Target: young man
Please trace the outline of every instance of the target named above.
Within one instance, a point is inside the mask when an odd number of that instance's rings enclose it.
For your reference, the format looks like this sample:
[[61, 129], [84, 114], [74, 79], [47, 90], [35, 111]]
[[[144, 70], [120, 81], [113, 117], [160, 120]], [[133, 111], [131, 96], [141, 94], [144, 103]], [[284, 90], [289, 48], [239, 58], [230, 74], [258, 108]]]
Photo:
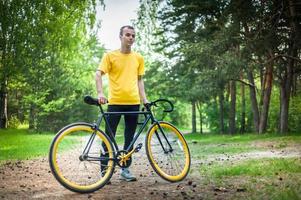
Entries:
[[[104, 104], [108, 102], [103, 92], [102, 75], [108, 74], [109, 82], [108, 112], [139, 111], [140, 101], [144, 104], [148, 102], [145, 94], [144, 83], [142, 77], [144, 74], [144, 60], [141, 55], [131, 50], [131, 48], [135, 40], [135, 32], [133, 26], [123, 26], [120, 30], [119, 36], [121, 43], [121, 48], [117, 50], [104, 54], [102, 60], [96, 73], [96, 84], [99, 103]], [[124, 115], [125, 125], [124, 137], [125, 137], [124, 149], [127, 149], [133, 139], [137, 124], [138, 115]], [[112, 131], [115, 137], [117, 127], [120, 120], [121, 115], [109, 115], [109, 123]], [[128, 181], [134, 181], [137, 179], [130, 172], [128, 168], [124, 168], [121, 172], [121, 179]], [[109, 133], [108, 129], [106, 126], [106, 132]]]

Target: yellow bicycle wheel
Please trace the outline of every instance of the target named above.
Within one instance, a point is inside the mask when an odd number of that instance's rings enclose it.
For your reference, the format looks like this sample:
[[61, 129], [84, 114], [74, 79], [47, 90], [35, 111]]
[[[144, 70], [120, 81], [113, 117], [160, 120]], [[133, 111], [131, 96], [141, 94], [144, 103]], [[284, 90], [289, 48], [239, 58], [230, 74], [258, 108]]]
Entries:
[[111, 142], [103, 132], [98, 130], [94, 130], [92, 125], [84, 123], [76, 123], [68, 126], [59, 131], [52, 142], [49, 155], [49, 161], [52, 173], [58, 181], [61, 184], [68, 189], [75, 192], [84, 193], [92, 192], [101, 188], [108, 182], [112, 175], [115, 167], [114, 158], [114, 153]]
[[146, 139], [146, 153], [151, 165], [158, 175], [164, 179], [171, 182], [175, 182], [183, 180], [187, 175], [189, 171], [191, 162], [190, 152], [187, 143], [185, 139], [178, 129], [171, 124], [166, 122], [159, 122], [159, 127], [157, 124], [153, 124], [150, 128], [147, 134]]

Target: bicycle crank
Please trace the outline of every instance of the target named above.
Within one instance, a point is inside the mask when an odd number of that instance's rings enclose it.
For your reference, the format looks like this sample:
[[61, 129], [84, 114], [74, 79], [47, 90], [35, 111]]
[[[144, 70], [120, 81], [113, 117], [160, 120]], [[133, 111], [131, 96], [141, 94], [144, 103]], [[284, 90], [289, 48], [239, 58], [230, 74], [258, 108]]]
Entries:
[[117, 155], [117, 165], [122, 168], [126, 168], [130, 166], [132, 161], [132, 157], [131, 157], [134, 152], [138, 152], [140, 151], [142, 147], [142, 143], [139, 143], [134, 149], [127, 153], [127, 151], [123, 150], [118, 152]]

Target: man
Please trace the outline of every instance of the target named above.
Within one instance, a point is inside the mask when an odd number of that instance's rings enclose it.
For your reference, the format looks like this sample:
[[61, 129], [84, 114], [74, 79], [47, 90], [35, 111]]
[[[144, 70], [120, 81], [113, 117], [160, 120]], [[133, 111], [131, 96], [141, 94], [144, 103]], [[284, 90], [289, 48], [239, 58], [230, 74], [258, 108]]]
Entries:
[[[144, 74], [144, 60], [141, 55], [131, 50], [131, 48], [135, 40], [135, 32], [133, 26], [123, 26], [120, 30], [119, 36], [121, 43], [121, 48], [117, 50], [104, 54], [102, 60], [96, 73], [96, 84], [99, 103], [104, 104], [108, 102], [103, 92], [102, 75], [108, 74], [109, 82], [108, 112], [139, 111], [140, 101], [144, 104], [148, 102], [145, 94], [144, 83], [142, 77]], [[124, 149], [127, 149], [133, 139], [137, 124], [138, 115], [124, 115], [125, 125], [124, 137], [125, 137]], [[115, 136], [117, 127], [120, 120], [121, 115], [110, 115], [108, 121], [115, 138]], [[128, 181], [134, 181], [137, 179], [131, 173], [128, 168], [123, 168], [121, 172], [121, 179]], [[107, 126], [105, 131], [109, 133]]]

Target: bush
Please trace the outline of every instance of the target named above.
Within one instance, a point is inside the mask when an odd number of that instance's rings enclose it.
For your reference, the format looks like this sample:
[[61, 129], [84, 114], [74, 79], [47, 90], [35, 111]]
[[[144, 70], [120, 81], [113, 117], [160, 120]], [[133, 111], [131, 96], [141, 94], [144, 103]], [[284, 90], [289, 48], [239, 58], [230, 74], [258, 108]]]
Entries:
[[11, 128], [18, 128], [21, 123], [19, 119], [16, 117], [18, 116], [12, 115], [9, 120], [8, 123], [8, 127]]

